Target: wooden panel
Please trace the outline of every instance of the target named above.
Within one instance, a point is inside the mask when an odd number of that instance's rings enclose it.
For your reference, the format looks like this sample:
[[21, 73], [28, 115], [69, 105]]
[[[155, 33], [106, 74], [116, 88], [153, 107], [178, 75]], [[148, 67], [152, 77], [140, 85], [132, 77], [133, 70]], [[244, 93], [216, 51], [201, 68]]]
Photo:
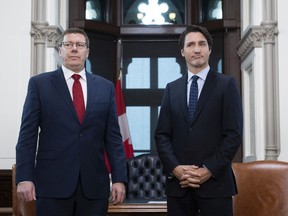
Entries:
[[12, 207], [12, 171], [10, 170], [0, 170], [0, 207]]
[[140, 204], [123, 203], [123, 204], [115, 206], [111, 205], [109, 205], [108, 214], [109, 216], [111, 215], [124, 216], [128, 215], [138, 216], [136, 215], [143, 216], [163, 216], [167, 215], [167, 208], [166, 204], [156, 204], [138, 203]]
[[0, 207], [0, 216], [12, 216], [12, 207]]

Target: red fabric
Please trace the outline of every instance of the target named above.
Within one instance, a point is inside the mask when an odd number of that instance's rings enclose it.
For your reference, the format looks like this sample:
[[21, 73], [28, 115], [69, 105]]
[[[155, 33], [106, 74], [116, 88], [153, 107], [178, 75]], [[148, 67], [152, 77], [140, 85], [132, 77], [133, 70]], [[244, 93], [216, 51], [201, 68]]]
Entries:
[[[119, 78], [116, 83], [115, 90], [115, 97], [117, 109], [119, 126], [120, 126], [120, 130], [122, 137], [123, 144], [126, 156], [126, 160], [127, 159], [134, 157], [134, 152], [132, 144], [131, 137], [129, 129], [128, 122], [126, 114], [126, 107], [124, 102], [123, 93], [122, 95], [121, 81]], [[110, 166], [107, 157], [107, 156], [105, 153], [106, 164], [109, 171], [110, 173]]]
[[85, 109], [84, 98], [81, 84], [79, 80], [82, 77], [78, 74], [73, 74], [72, 77], [74, 80], [73, 86], [72, 87], [73, 101], [80, 123], [82, 123], [85, 112]]

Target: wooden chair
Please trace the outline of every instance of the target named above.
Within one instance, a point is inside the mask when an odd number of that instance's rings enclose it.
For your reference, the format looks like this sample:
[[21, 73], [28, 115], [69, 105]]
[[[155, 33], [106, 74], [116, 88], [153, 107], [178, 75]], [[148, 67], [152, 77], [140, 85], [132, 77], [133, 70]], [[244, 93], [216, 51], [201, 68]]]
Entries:
[[17, 195], [16, 178], [16, 165], [13, 165], [12, 168], [12, 204], [13, 216], [36, 216], [35, 201], [27, 202], [27, 203], [22, 201], [18, 199]]
[[243, 163], [233, 163], [232, 166], [236, 179], [238, 194], [233, 197], [233, 202], [234, 216], [288, 216], [288, 163], [286, 162], [266, 160], [264, 161], [258, 161]]

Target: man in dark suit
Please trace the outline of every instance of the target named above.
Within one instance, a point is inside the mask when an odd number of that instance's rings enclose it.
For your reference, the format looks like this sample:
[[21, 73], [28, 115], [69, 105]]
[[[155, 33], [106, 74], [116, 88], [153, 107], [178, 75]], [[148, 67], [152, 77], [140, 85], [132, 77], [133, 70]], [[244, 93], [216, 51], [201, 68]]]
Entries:
[[[16, 148], [16, 176], [18, 197], [25, 201], [36, 200], [36, 207], [37, 215], [43, 216], [48, 215], [106, 216], [108, 207], [108, 199], [110, 195], [110, 181], [103, 153], [106, 152], [110, 163], [112, 180], [111, 200], [114, 205], [123, 202], [125, 195], [125, 188], [124, 184], [127, 180], [125, 157], [118, 121], [114, 96], [114, 86], [111, 82], [100, 77], [86, 72], [84, 66], [89, 54], [89, 39], [83, 30], [76, 28], [70, 28], [63, 33], [59, 54], [63, 61], [62, 67], [52, 72], [43, 73], [29, 79], [28, 91], [23, 110], [21, 127]], [[80, 78], [78, 84], [78, 96], [75, 96], [74, 83], [74, 74]], [[80, 93], [80, 112], [75, 104]]]
[[[208, 63], [213, 43], [212, 37], [204, 27], [192, 25], [187, 27], [180, 37], [179, 41], [182, 55], [185, 59], [189, 72], [181, 78], [168, 84], [165, 90], [157, 126], [155, 133], [155, 138], [158, 152], [167, 174], [166, 185], [168, 216], [196, 216], [200, 210], [202, 216], [232, 216], [232, 197], [237, 191], [231, 166], [231, 162], [242, 141], [242, 129], [243, 125], [241, 100], [235, 79], [211, 70]], [[196, 92], [196, 99], [194, 103], [197, 109], [193, 112], [193, 103], [189, 104]], [[193, 76], [197, 76], [195, 80], [195, 86], [189, 88], [194, 80]], [[190, 107], [192, 112], [188, 112]]]

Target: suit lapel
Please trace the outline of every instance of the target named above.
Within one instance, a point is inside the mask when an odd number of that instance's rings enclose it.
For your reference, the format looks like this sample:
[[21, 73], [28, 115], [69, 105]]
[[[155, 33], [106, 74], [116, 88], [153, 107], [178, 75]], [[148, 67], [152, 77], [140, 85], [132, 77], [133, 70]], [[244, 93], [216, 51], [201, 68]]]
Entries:
[[78, 118], [73, 102], [64, 76], [62, 69], [61, 68], [53, 72], [51, 81], [63, 99], [63, 100], [66, 104], [68, 108], [74, 115], [77, 120], [78, 120]]
[[180, 91], [183, 91], [184, 89], [184, 92], [180, 92], [179, 97], [176, 101], [179, 99], [181, 108], [182, 108], [182, 112], [184, 116], [184, 118], [189, 125], [190, 123], [188, 113], [187, 96], [187, 82], [188, 76], [186, 73], [186, 75], [182, 77], [181, 82]]
[[194, 117], [191, 124], [193, 124], [197, 118], [200, 114], [207, 101], [208, 100], [210, 95], [213, 90], [216, 83], [217, 74], [218, 73], [210, 70], [208, 74], [199, 98], [195, 112]]
[[85, 122], [85, 120], [91, 109], [93, 104], [94, 104], [96, 96], [95, 98], [95, 96], [97, 93], [99, 89], [98, 85], [97, 84], [97, 77], [92, 75], [92, 74], [86, 72], [87, 84], [87, 100], [86, 109], [84, 117], [83, 122]]

